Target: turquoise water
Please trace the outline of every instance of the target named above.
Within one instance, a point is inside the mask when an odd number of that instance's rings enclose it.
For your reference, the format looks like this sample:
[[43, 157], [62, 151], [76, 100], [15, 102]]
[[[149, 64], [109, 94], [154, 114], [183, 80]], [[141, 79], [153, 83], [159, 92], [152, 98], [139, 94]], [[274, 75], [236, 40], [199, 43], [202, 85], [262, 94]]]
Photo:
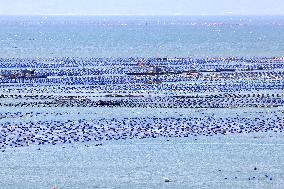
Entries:
[[50, 17], [7, 17], [0, 17], [0, 49], [1, 47], [0, 57], [61, 57], [63, 56], [80, 57], [162, 57], [166, 56], [173, 57], [186, 57], [191, 56], [198, 57], [211, 56], [284, 56], [284, 37], [283, 33], [284, 25], [284, 17], [186, 17], [94, 17], [62, 17], [58, 16]]

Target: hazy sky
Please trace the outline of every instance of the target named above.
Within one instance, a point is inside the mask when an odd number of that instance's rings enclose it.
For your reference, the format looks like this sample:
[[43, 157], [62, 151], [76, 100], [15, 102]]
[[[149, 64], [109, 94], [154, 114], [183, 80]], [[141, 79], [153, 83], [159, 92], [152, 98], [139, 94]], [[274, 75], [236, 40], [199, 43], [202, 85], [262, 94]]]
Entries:
[[284, 14], [284, 0], [0, 0], [0, 14], [5, 15], [12, 15], [16, 14], [19, 15], [26, 14], [31, 15], [38, 14], [42, 15], [57, 14], [92, 15], [112, 15], [116, 14], [123, 15], [208, 15], [222, 15], [226, 14], [247, 15], [255, 14], [262, 15], [271, 15]]

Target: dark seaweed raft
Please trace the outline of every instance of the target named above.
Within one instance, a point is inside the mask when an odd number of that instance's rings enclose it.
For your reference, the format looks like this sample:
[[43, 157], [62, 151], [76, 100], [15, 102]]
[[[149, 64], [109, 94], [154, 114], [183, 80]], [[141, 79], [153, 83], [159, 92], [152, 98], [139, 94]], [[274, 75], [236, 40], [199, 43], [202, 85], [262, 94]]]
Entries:
[[[275, 57], [253, 57], [249, 58], [241, 57], [227, 57], [225, 58], [208, 58], [204, 59], [182, 58], [76, 58], [24, 59], [0, 59], [0, 148], [3, 149], [34, 144], [38, 145], [94, 141], [96, 145], [106, 140], [118, 140], [136, 138], [177, 137], [185, 137], [202, 135], [209, 136], [221, 134], [231, 134], [257, 132], [283, 132], [283, 120], [284, 59]], [[154, 112], [158, 109], [162, 114], [157, 117], [155, 114], [137, 116], [125, 115], [121, 112], [110, 117], [96, 118], [96, 111], [110, 112], [120, 107], [124, 110]], [[183, 113], [167, 116], [167, 112], [180, 112], [181, 110], [194, 112], [189, 116]], [[240, 112], [250, 111], [242, 115], [231, 114], [226, 111], [233, 109]], [[76, 117], [70, 117], [68, 112], [78, 112]], [[84, 117], [86, 110], [94, 116]]]

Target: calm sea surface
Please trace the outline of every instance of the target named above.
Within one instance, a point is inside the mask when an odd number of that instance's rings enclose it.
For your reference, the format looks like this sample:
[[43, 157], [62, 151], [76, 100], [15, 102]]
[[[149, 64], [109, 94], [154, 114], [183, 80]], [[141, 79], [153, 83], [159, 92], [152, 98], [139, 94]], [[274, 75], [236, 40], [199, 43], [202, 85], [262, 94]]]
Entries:
[[0, 19], [0, 57], [61, 57], [63, 56], [80, 57], [162, 57], [166, 56], [173, 57], [182, 57], [195, 56], [193, 57], [216, 56], [283, 56], [284, 52], [284, 17], [241, 17], [237, 16], [229, 17], [139, 17], [117, 17], [111, 16], [105, 17], [101, 16], [81, 17], [74, 16], [68, 17], [61, 16], [17, 17], [2, 16]]
[[[2, 188], [17, 189], [25, 188], [34, 189], [44, 189], [56, 184], [61, 188], [76, 189], [110, 188], [114, 189], [169, 188], [187, 189], [188, 188], [221, 189], [232, 189], [236, 188], [245, 189], [250, 188], [261, 189], [279, 189], [283, 188], [283, 172], [284, 164], [282, 160], [283, 156], [284, 143], [282, 134], [255, 134], [251, 135], [242, 135], [214, 137], [198, 137], [197, 141], [192, 138], [178, 138], [167, 141], [162, 139], [113, 142], [100, 147], [91, 146], [87, 148], [83, 145], [66, 146], [66, 148], [50, 146], [46, 146], [39, 151], [36, 146], [32, 147], [10, 150], [0, 155], [1, 167], [0, 175], [1, 177], [0, 184]], [[164, 183], [164, 178], [169, 178], [173, 181], [169, 183]], [[257, 166], [257, 170], [253, 169]]]

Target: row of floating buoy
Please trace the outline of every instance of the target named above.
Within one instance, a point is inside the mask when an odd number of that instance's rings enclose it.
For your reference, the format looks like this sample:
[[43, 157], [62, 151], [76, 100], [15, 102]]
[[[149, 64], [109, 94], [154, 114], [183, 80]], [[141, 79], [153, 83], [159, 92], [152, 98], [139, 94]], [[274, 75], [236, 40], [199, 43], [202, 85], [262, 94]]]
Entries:
[[42, 84], [34, 84], [31, 86], [24, 84], [19, 87], [7, 86], [6, 85], [0, 86], [0, 92], [3, 94], [43, 94], [66, 93], [86, 94], [99, 93], [114, 93], [118, 92], [123, 93], [156, 93], [160, 94], [171, 93], [183, 94], [198, 93], [234, 93], [250, 91], [260, 92], [263, 91], [277, 90], [280, 91], [284, 89], [284, 81], [279, 82], [273, 81], [269, 81], [267, 82], [252, 82], [214, 83], [180, 83], [176, 84], [174, 83], [162, 83], [157, 85], [149, 84], [136, 84], [94, 85], [90, 83], [71, 85], [66, 84], [54, 85], [49, 85], [48, 83]]
[[[0, 78], [0, 83], [17, 83], [36, 84], [38, 83], [43, 84], [47, 83], [54, 84], [61, 84], [78, 85], [86, 83], [93, 84], [132, 84], [139, 83], [143, 84], [149, 81], [153, 82], [157, 79], [157, 75], [126, 75], [125, 72], [120, 74], [116, 73], [93, 73], [89, 71], [80, 71], [67, 72], [61, 73], [61, 71], [55, 72], [55, 70], [45, 70], [45, 72], [37, 71], [35, 76], [39, 77], [31, 77], [19, 78], [7, 77], [13, 75], [13, 72], [3, 74], [4, 77]], [[209, 83], [219, 81], [227, 82], [237, 80], [252, 80], [266, 82], [270, 80], [275, 82], [283, 80], [284, 71], [251, 72], [244, 72], [210, 73], [202, 74], [202, 72], [197, 72], [198, 75], [191, 75], [190, 71], [184, 70], [184, 74], [181, 73], [177, 74], [170, 73], [168, 74], [159, 75], [158, 78], [160, 82], [205, 82]], [[109, 68], [113, 71], [118, 69]], [[100, 68], [101, 71], [105, 68]], [[46, 76], [43, 78], [39, 76]]]
[[[257, 64], [261, 64], [266, 65], [268, 68], [270, 64], [279, 63], [283, 62], [283, 57], [279, 58], [271, 57], [237, 57], [211, 58], [143, 58], [139, 57], [119, 58], [75, 58], [65, 57], [63, 58], [36, 58], [38, 59], [30, 58], [0, 58], [1, 68], [50, 68], [73, 67], [83, 67], [106, 66], [132, 66], [137, 64], [137, 62], [144, 62], [148, 64], [155, 65], [155, 64], [162, 65], [172, 64], [173, 65], [188, 65], [192, 64], [205, 65], [209, 64], [210, 65], [223, 64], [228, 65], [232, 64], [241, 66], [249, 64], [253, 66]], [[241, 63], [243, 64], [236, 64]]]
[[127, 95], [121, 95], [117, 97], [110, 97], [102, 96], [104, 97], [81, 96], [64, 96], [62, 95], [54, 96], [46, 95], [48, 96], [40, 95], [31, 96], [27, 95], [2, 95], [2, 102], [0, 102], [0, 107], [125, 107], [132, 108], [136, 107], [145, 108], [229, 108], [252, 107], [260, 108], [267, 107], [280, 107], [284, 105], [283, 94], [239, 94], [225, 93], [226, 94], [206, 95], [197, 95], [183, 96], [179, 95], [165, 96], [134, 96], [130, 97]]

